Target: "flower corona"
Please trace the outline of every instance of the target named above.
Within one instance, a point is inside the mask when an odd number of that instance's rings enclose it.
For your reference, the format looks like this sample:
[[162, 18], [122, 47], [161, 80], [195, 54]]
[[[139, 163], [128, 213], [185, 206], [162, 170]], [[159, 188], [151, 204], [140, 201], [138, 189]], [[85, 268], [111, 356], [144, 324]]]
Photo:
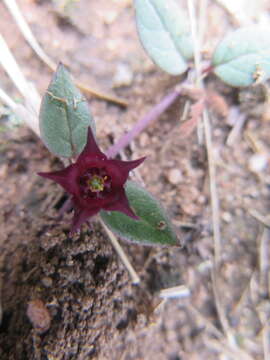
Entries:
[[39, 173], [39, 175], [52, 180], [61, 185], [72, 197], [72, 201], [74, 209], [74, 215], [71, 233], [73, 233], [78, 230], [83, 223], [89, 218], [97, 214], [100, 210], [115, 211], [119, 211], [136, 220], [138, 218], [129, 205], [127, 197], [125, 192], [124, 185], [127, 180], [130, 171], [140, 165], [145, 159], [145, 157], [132, 161], [124, 161], [113, 159], [108, 159], [106, 155], [99, 150], [90, 127], [88, 129], [87, 143], [75, 163], [70, 165], [62, 170], [53, 172]]

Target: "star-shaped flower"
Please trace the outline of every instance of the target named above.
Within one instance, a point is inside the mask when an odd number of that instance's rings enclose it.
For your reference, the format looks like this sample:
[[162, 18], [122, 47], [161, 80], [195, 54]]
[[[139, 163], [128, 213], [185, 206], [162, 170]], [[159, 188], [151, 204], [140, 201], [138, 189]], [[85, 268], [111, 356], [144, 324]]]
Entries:
[[113, 159], [108, 159], [106, 155], [100, 151], [97, 145], [90, 127], [89, 126], [88, 133], [87, 143], [75, 163], [59, 171], [51, 172], [42, 172], [38, 175], [53, 180], [62, 186], [68, 193], [72, 195], [72, 201], [74, 209], [74, 214], [71, 232], [73, 233], [78, 230], [83, 223], [89, 218], [96, 214], [101, 210], [114, 211], [119, 211], [134, 219], [139, 219], [129, 205], [127, 197], [125, 192], [124, 185], [127, 180], [130, 171], [140, 165], [145, 159], [145, 157], [132, 161], [124, 161]]

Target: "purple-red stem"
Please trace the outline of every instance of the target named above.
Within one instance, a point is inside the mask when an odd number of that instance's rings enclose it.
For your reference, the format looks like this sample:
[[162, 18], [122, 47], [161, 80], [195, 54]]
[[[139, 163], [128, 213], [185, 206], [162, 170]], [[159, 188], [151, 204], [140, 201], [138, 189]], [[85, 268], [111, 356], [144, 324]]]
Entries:
[[181, 89], [177, 90], [175, 89], [161, 100], [161, 102], [155, 105], [144, 117], [139, 120], [129, 132], [124, 135], [112, 146], [107, 150], [106, 155], [111, 158], [115, 157], [119, 152], [123, 149], [139, 134], [152, 122], [155, 120], [174, 103], [181, 93]]

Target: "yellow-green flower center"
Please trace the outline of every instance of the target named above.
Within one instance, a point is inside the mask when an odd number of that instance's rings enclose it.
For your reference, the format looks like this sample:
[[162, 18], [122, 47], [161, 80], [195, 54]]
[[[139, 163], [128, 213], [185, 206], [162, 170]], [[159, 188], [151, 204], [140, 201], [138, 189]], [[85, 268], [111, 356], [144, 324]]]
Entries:
[[99, 192], [104, 190], [104, 178], [98, 175], [93, 175], [92, 178], [87, 181], [87, 182], [89, 189], [93, 192]]

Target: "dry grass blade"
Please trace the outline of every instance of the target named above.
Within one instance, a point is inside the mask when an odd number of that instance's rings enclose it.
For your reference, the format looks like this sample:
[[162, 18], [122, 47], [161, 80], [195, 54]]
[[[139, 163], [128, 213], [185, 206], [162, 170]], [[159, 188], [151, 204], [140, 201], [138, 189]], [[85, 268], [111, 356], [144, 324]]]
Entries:
[[198, 32], [197, 37], [198, 35], [198, 40], [199, 48], [201, 48], [204, 40], [204, 38], [208, 24], [206, 21], [207, 14], [208, 8], [208, 0], [200, 0], [199, 3], [199, 9], [198, 28]]
[[99, 220], [102, 226], [106, 232], [113, 246], [124, 265], [128, 271], [132, 280], [133, 285], [134, 284], [138, 284], [140, 283], [140, 279], [138, 275], [132, 266], [123, 250], [118, 241], [116, 237], [109, 229], [105, 224], [99, 216]]
[[8, 96], [4, 90], [0, 88], [0, 100], [7, 106], [20, 118], [26, 123], [28, 127], [32, 129], [36, 134], [38, 136], [40, 136], [38, 121], [38, 119], [36, 115], [31, 111], [29, 111], [26, 107], [21, 104], [17, 104]]
[[25, 99], [28, 105], [31, 109], [37, 115], [41, 100], [39, 95], [35, 89], [28, 83], [24, 76], [4, 39], [0, 33], [0, 63], [3, 67], [16, 87]]
[[269, 360], [270, 358], [270, 329], [269, 320], [267, 320], [265, 325], [263, 329], [263, 342], [264, 356], [264, 360]]
[[233, 349], [230, 347], [225, 343], [221, 341], [219, 341], [212, 339], [208, 339], [207, 337], [207, 340], [205, 340], [206, 345], [221, 353], [226, 355], [229, 359], [238, 360], [254, 360], [251, 356], [242, 350], [240, 349]]
[[234, 125], [227, 138], [226, 143], [227, 146], [233, 146], [238, 140], [241, 134], [247, 118], [246, 119], [246, 115], [241, 113], [240, 112], [237, 107], [232, 107], [230, 111], [229, 112], [228, 116], [234, 124]]
[[269, 322], [270, 312], [270, 307], [269, 300], [263, 300], [257, 307], [257, 312], [259, 316], [260, 320], [262, 324], [262, 328], [259, 334], [260, 339], [261, 337], [263, 348], [264, 360], [269, 360], [270, 358], [270, 326]]
[[180, 136], [183, 138], [189, 137], [196, 128], [201, 118], [201, 116], [203, 112], [204, 106], [204, 102], [205, 104], [204, 98], [199, 99], [195, 104], [191, 105], [190, 110], [190, 115], [191, 115], [190, 119], [186, 121], [182, 124], [180, 126]]
[[21, 93], [25, 100], [25, 106], [16, 103], [7, 95], [3, 89], [0, 89], [0, 97], [3, 103], [4, 103], [14, 111], [18, 116], [22, 118], [33, 131], [39, 136], [39, 132], [38, 113], [41, 99], [39, 95], [34, 86], [28, 83], [15, 59], [12, 54], [7, 45], [2, 35], [0, 33], [0, 51], [1, 55], [0, 59], [0, 63], [20, 93]]
[[249, 212], [249, 214], [265, 226], [265, 227], [270, 228], [270, 216], [265, 216], [261, 214], [255, 209], [251, 209], [247, 212]]
[[[210, 181], [210, 189], [211, 197], [212, 213], [213, 225], [215, 244], [215, 263], [218, 264], [220, 263], [221, 253], [221, 243], [220, 228], [219, 205], [217, 191], [215, 171], [215, 165], [213, 157], [212, 143], [211, 136], [211, 127], [208, 113], [207, 109], [204, 109], [203, 114], [203, 122], [205, 134], [206, 143], [208, 158], [209, 173]], [[194, 5], [193, 0], [188, 0], [189, 15], [194, 46], [194, 53], [195, 65], [197, 76], [197, 80], [203, 89], [203, 84], [200, 77], [201, 73], [201, 68], [200, 45], [197, 39], [197, 32], [196, 19]]]
[[221, 251], [222, 247], [221, 243], [220, 222], [219, 207], [219, 203], [217, 190], [216, 177], [215, 161], [213, 153], [213, 148], [211, 134], [211, 127], [208, 112], [205, 108], [203, 115], [203, 120], [205, 133], [206, 147], [207, 148], [208, 164], [210, 183], [211, 204], [212, 210], [212, 217], [214, 238], [215, 254], [215, 265], [218, 267], [221, 261]]
[[218, 351], [236, 360], [252, 360], [252, 358], [243, 350], [236, 347], [232, 343], [227, 344], [224, 337], [223, 333], [210, 321], [203, 315], [192, 305], [188, 303], [187, 307], [188, 309], [198, 322], [202, 323], [210, 333], [214, 335], [218, 340], [210, 339], [207, 335], [207, 339], [204, 340], [206, 345], [214, 348]]
[[[205, 108], [203, 112], [203, 122], [206, 145], [208, 162], [208, 167], [210, 182], [210, 191], [212, 215], [214, 242], [214, 265], [212, 271], [212, 281], [215, 300], [219, 318], [228, 341], [229, 347], [238, 350], [238, 346], [226, 315], [221, 299], [219, 288], [219, 273], [221, 261], [221, 251], [222, 247], [221, 243], [220, 220], [219, 207], [219, 203], [216, 180], [216, 173], [211, 134], [211, 125], [207, 108]], [[202, 88], [204, 87], [201, 77], [200, 78], [201, 72], [200, 45], [197, 39], [197, 31], [195, 11], [193, 0], [188, 0], [188, 8], [194, 46], [194, 55], [197, 78], [198, 85]]]
[[[196, 82], [197, 84], [202, 86], [201, 75], [201, 61], [200, 44], [199, 40], [198, 33], [196, 18], [196, 14], [193, 0], [187, 0], [188, 10], [189, 14], [189, 18], [191, 26], [191, 30], [192, 40], [194, 48], [194, 57], [196, 76]], [[201, 39], [203, 35], [204, 34], [201, 34]], [[202, 19], [201, 22], [202, 24]]]
[[23, 35], [32, 48], [41, 59], [53, 70], [55, 70], [56, 66], [56, 65], [43, 50], [38, 43], [35, 38], [30, 28], [24, 18], [15, 0], [3, 0], [6, 6], [9, 10]]
[[2, 306], [2, 277], [0, 277], [0, 325], [1, 325], [3, 313]]
[[189, 288], [184, 285], [178, 285], [180, 286], [169, 287], [171, 288], [162, 289], [159, 294], [160, 297], [164, 299], [170, 299], [175, 298], [179, 299], [182, 298], [186, 298], [190, 296], [191, 294]]
[[[13, 17], [21, 32], [24, 37], [34, 51], [45, 64], [53, 71], [55, 71], [58, 65], [46, 54], [37, 41], [29, 26], [25, 20], [17, 4], [16, 0], [3, 0], [3, 1]], [[127, 106], [127, 102], [125, 100], [117, 98], [111, 95], [105, 94], [100, 91], [96, 89], [91, 88], [79, 82], [76, 82], [76, 85], [83, 91], [91, 95], [122, 106]]]
[[270, 264], [269, 260], [270, 252], [270, 231], [268, 228], [264, 227], [261, 238], [260, 243], [259, 255], [260, 269], [260, 295], [264, 298], [269, 298], [270, 296], [270, 288], [269, 290], [270, 280], [269, 276], [270, 272]]
[[106, 94], [96, 89], [91, 88], [80, 82], [76, 81], [75, 80], [75, 84], [84, 92], [88, 94], [107, 101], [125, 107], [129, 106], [128, 105], [127, 101], [123, 99], [117, 98], [111, 95]]
[[195, 318], [196, 319], [204, 325], [209, 332], [218, 338], [223, 338], [224, 335], [223, 334], [213, 323], [200, 313], [200, 311], [195, 308], [192, 304], [188, 304], [187, 308]]
[[254, 270], [251, 275], [239, 299], [232, 308], [231, 315], [234, 318], [239, 318], [244, 309], [246, 305], [250, 303], [251, 299], [250, 298], [251, 284], [256, 280], [256, 276], [257, 276], [256, 270]]
[[0, 88], [0, 99], [2, 102], [3, 103], [11, 109], [14, 110], [16, 108], [16, 104], [7, 94], [4, 90]]

